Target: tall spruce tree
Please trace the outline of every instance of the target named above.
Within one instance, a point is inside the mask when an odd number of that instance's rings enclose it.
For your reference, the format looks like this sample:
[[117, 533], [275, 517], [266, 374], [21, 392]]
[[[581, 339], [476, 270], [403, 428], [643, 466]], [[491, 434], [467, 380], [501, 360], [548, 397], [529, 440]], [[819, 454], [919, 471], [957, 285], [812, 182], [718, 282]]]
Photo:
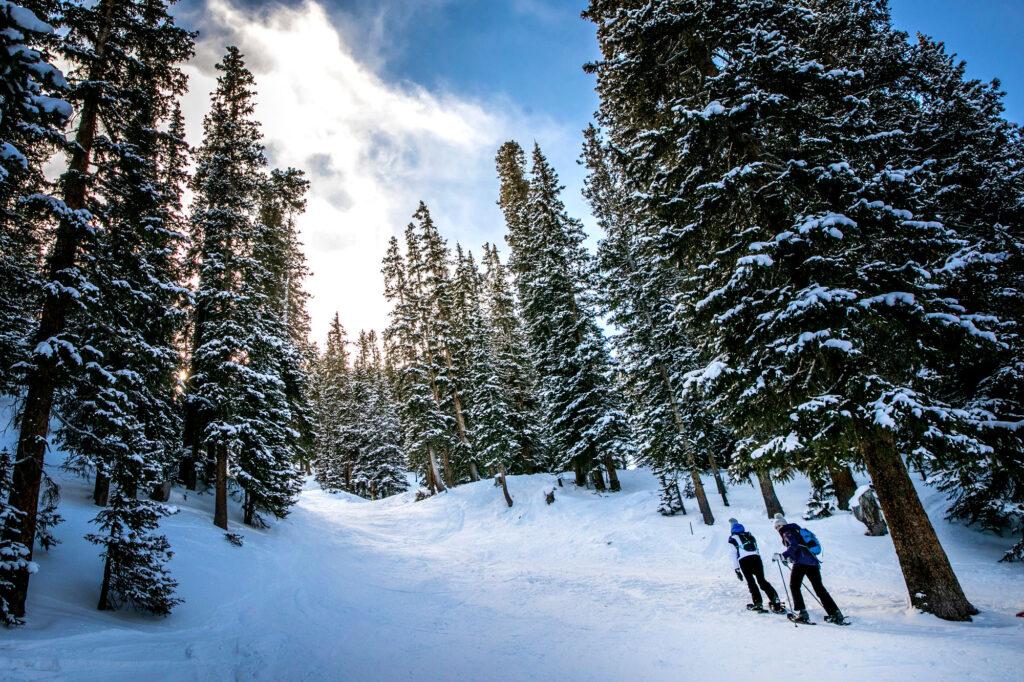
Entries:
[[244, 522], [263, 526], [263, 513], [284, 517], [299, 489], [292, 413], [282, 372], [282, 341], [288, 337], [273, 293], [281, 288], [280, 275], [269, 261], [270, 244], [279, 241], [273, 228], [259, 219], [260, 198], [266, 182], [262, 138], [253, 114], [254, 80], [237, 48], [230, 46], [218, 69], [221, 73], [204, 124], [204, 143], [198, 152], [192, 224], [200, 262], [188, 400], [192, 411], [191, 445], [205, 451], [214, 468], [215, 500], [214, 524], [228, 528], [228, 480], [233, 479], [242, 490]]
[[715, 521], [701, 478], [702, 462], [709, 461], [724, 501], [725, 491], [714, 456], [724, 448], [721, 428], [712, 423], [716, 415], [704, 401], [682, 394], [683, 376], [700, 359], [675, 313], [673, 297], [678, 290], [679, 271], [662, 263], [657, 240], [643, 237], [643, 215], [636, 214], [625, 185], [625, 177], [610, 148], [603, 143], [595, 126], [589, 126], [585, 132], [583, 160], [590, 171], [583, 191], [605, 236], [599, 245], [597, 258], [602, 305], [620, 332], [615, 338], [623, 383], [639, 460], [662, 472], [665, 481], [675, 481], [677, 472], [687, 471], [704, 522], [711, 526]]
[[329, 327], [324, 352], [318, 359], [313, 382], [315, 425], [315, 455], [314, 468], [316, 479], [322, 488], [329, 491], [346, 490], [351, 476], [348, 470], [346, 453], [340, 441], [341, 431], [351, 416], [347, 403], [350, 378], [346, 332], [336, 312]]
[[593, 471], [595, 485], [605, 487], [599, 467], [604, 465], [612, 490], [619, 489], [615, 466], [627, 456], [626, 421], [614, 397], [609, 376], [611, 365], [600, 330], [595, 321], [590, 260], [583, 247], [582, 224], [568, 216], [560, 197], [562, 186], [538, 146], [534, 151], [530, 179], [524, 194], [523, 152], [513, 143], [506, 143], [499, 151], [497, 162], [501, 189], [499, 202], [505, 214], [514, 271], [533, 361], [539, 376], [540, 394], [551, 446], [559, 457], [559, 465], [573, 468], [578, 485], [584, 485]]
[[[54, 201], [42, 171], [43, 163], [56, 146], [64, 141], [61, 129], [71, 114], [71, 106], [61, 98], [68, 86], [60, 70], [51, 64], [45, 46], [46, 38], [55, 34], [46, 14], [37, 4], [39, 14], [20, 4], [8, 3], [0, 11], [0, 183], [0, 365], [0, 390], [11, 395], [20, 391], [14, 366], [29, 360], [29, 343], [43, 289], [39, 286], [42, 268], [43, 225], [32, 217], [30, 206]], [[19, 624], [24, 613], [24, 595], [16, 594], [32, 568], [31, 558], [33, 534], [25, 536], [20, 532], [26, 518], [16, 500], [9, 500], [12, 490], [13, 456], [5, 450], [0, 456], [0, 561], [0, 624], [9, 625]]]
[[0, 281], [0, 389], [12, 394], [18, 392], [15, 366], [28, 360], [30, 337], [42, 291], [40, 287], [45, 226], [32, 208], [48, 200], [53, 189], [46, 181], [42, 171], [44, 163], [63, 140], [62, 129], [71, 112], [71, 106], [63, 100], [67, 84], [61, 71], [51, 64], [47, 48], [56, 32], [39, 5], [25, 6], [8, 2], [0, 14], [0, 122]]
[[430, 492], [444, 491], [448, 487], [441, 473], [441, 456], [449, 452], [452, 446], [451, 429], [441, 406], [441, 393], [436, 380], [436, 368], [433, 362], [421, 311], [421, 285], [411, 274], [412, 264], [420, 258], [418, 238], [411, 225], [406, 231], [406, 255], [401, 252], [397, 238], [391, 238], [383, 263], [382, 272], [384, 276], [386, 297], [392, 304], [390, 323], [385, 333], [385, 342], [392, 348], [396, 366], [396, 390], [403, 407], [402, 419], [404, 448], [409, 465], [419, 473]]
[[537, 392], [537, 377], [530, 360], [522, 321], [506, 268], [501, 262], [496, 245], [484, 244], [482, 263], [483, 267], [482, 298], [486, 323], [489, 327], [489, 341], [497, 379], [504, 388], [506, 398], [509, 404], [508, 423], [516, 438], [516, 454], [510, 461], [509, 473], [529, 473], [550, 469], [550, 459], [544, 438]]
[[[929, 158], [928, 194], [943, 224], [955, 228], [958, 247], [938, 271], [938, 279], [961, 310], [949, 323], [959, 333], [991, 335], [995, 341], [951, 357], [953, 371], [944, 373], [947, 389], [967, 411], [983, 446], [982, 452], [920, 448], [914, 452], [915, 463], [929, 473], [952, 500], [950, 515], [992, 530], [1024, 533], [1024, 277], [1024, 240], [1019, 229], [1024, 222], [1024, 144], [1020, 127], [1003, 119], [1003, 96], [998, 82], [984, 83], [965, 76], [965, 64], [947, 53], [942, 44], [920, 36], [911, 55], [920, 105], [910, 137], [921, 156]], [[1023, 539], [1006, 557], [1024, 559]]]
[[170, 555], [165, 537], [152, 534], [166, 508], [145, 498], [177, 460], [180, 446], [180, 421], [176, 390], [181, 361], [177, 345], [183, 330], [187, 297], [179, 256], [184, 238], [172, 215], [180, 202], [180, 184], [161, 167], [166, 152], [183, 142], [158, 130], [160, 112], [172, 109], [174, 99], [185, 91], [186, 79], [176, 65], [192, 56], [193, 35], [175, 26], [164, 4], [150, 1], [141, 11], [149, 35], [136, 60], [126, 64], [116, 94], [122, 101], [119, 118], [106, 118], [103, 133], [95, 142], [96, 175], [92, 187], [97, 203], [96, 221], [99, 227], [92, 255], [92, 292], [71, 323], [82, 345], [83, 371], [74, 377], [72, 389], [64, 402], [60, 436], [71, 456], [96, 468], [96, 504], [111, 504], [94, 519], [102, 531], [88, 537], [104, 548], [105, 564], [99, 602], [100, 610], [126, 604], [165, 615], [177, 601], [171, 596], [175, 585], [163, 565]]
[[[166, 40], [165, 27], [151, 18], [166, 15], [166, 3], [155, 0], [103, 0], [93, 4], [68, 3], [62, 6], [65, 31], [59, 44], [62, 57], [68, 62], [74, 76], [70, 95], [78, 110], [73, 142], [69, 145], [67, 169], [61, 177], [59, 199], [42, 202], [57, 225], [45, 262], [42, 302], [31, 344], [33, 352], [27, 371], [25, 397], [9, 502], [19, 511], [20, 527], [7, 526], [4, 536], [31, 549], [36, 527], [44, 457], [56, 388], [70, 367], [78, 367], [82, 357], [69, 325], [69, 315], [96, 289], [89, 281], [98, 223], [104, 209], [90, 189], [99, 167], [97, 152], [107, 141], [121, 142], [109, 134], [134, 117], [137, 102], [128, 94], [138, 85], [132, 80], [139, 64], [158, 62], [176, 49]], [[22, 615], [28, 587], [28, 573], [17, 573], [4, 593], [13, 614]]]
[[768, 0], [678, 3], [593, 1], [585, 15], [597, 24], [603, 59], [589, 67], [598, 75], [602, 122], [614, 147], [626, 150], [628, 183], [651, 222], [646, 233], [669, 235], [663, 247], [683, 274], [678, 298], [690, 332], [711, 361], [689, 375], [690, 386], [701, 387], [743, 438], [740, 457], [781, 470], [791, 466], [797, 453], [822, 441], [847, 444], [845, 448], [820, 448], [821, 452], [863, 460], [888, 519], [912, 604], [947, 619], [967, 619], [975, 610], [967, 601], [917, 495], [900, 454], [927, 440], [930, 447], [977, 448], [963, 426], [962, 413], [945, 402], [934, 378], [951, 353], [978, 339], [952, 338], [950, 321], [960, 314], [928, 281], [956, 241], [925, 202], [928, 167], [902, 135], [919, 100], [907, 83], [906, 39], [891, 28], [884, 2], [820, 2], [796, 5]]

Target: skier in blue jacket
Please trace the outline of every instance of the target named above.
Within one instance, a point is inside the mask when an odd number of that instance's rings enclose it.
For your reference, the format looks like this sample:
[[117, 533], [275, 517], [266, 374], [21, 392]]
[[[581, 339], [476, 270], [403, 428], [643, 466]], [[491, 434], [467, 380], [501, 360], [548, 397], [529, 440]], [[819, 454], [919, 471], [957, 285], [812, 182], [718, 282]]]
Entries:
[[837, 624], [845, 624], [844, 616], [822, 583], [820, 561], [805, 545], [798, 525], [787, 521], [781, 514], [776, 514], [773, 524], [779, 533], [786, 548], [780, 555], [783, 560], [792, 565], [790, 584], [795, 614], [794, 620], [798, 622], [809, 622], [809, 616], [806, 610], [801, 588], [804, 577], [808, 578], [823, 607], [827, 613], [825, 620]]
[[731, 527], [728, 542], [733, 548], [732, 557], [734, 570], [737, 576], [741, 581], [745, 579], [752, 597], [752, 603], [747, 605], [750, 610], [763, 611], [763, 606], [761, 593], [762, 589], [768, 598], [771, 610], [777, 613], [781, 613], [785, 610], [781, 603], [777, 592], [765, 578], [763, 564], [758, 548], [756, 540], [735, 518], [730, 518], [729, 522]]

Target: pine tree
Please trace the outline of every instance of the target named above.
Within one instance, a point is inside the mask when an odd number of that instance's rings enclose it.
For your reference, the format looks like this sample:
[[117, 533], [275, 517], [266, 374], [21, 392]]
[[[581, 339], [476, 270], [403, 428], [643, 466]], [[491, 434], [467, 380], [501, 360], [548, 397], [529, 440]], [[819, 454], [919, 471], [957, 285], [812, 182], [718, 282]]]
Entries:
[[678, 289], [678, 272], [664, 265], [654, 239], [641, 238], [644, 216], [636, 213], [625, 187], [625, 176], [594, 126], [586, 128], [583, 160], [590, 172], [583, 191], [605, 236], [599, 245], [597, 262], [600, 272], [601, 303], [621, 332], [614, 338], [622, 371], [623, 393], [630, 398], [628, 405], [639, 461], [666, 472], [687, 471], [705, 524], [712, 525], [715, 520], [700, 477], [702, 461], [709, 461], [724, 501], [725, 489], [713, 457], [722, 448], [724, 438], [707, 438], [708, 433], [719, 435], [720, 427], [715, 428], [716, 415], [707, 402], [683, 393], [681, 375], [693, 368], [699, 358], [692, 343], [673, 315], [672, 297]]
[[929, 194], [943, 223], [957, 227], [958, 247], [939, 270], [939, 279], [962, 310], [952, 322], [965, 334], [992, 334], [996, 342], [953, 357], [954, 371], [946, 374], [950, 392], [960, 397], [985, 448], [982, 453], [918, 449], [914, 459], [951, 497], [950, 515], [990, 530], [1024, 533], [1024, 432], [1019, 428], [1024, 418], [1024, 314], [1024, 241], [1013, 226], [1024, 222], [1024, 141], [1019, 127], [1003, 119], [1003, 95], [997, 82], [987, 84], [965, 77], [965, 63], [954, 61], [941, 44], [920, 36], [912, 54], [921, 106], [913, 129], [915, 146], [930, 159]]
[[482, 263], [484, 269], [481, 295], [489, 333], [489, 340], [497, 382], [504, 387], [503, 392], [509, 405], [507, 418], [516, 440], [515, 454], [508, 463], [510, 473], [531, 473], [550, 469], [550, 460], [543, 434], [539, 401], [537, 395], [537, 376], [529, 358], [522, 320], [512, 291], [507, 271], [501, 262], [496, 246], [485, 244]]
[[466, 254], [457, 246], [453, 310], [455, 322], [453, 326], [455, 361], [463, 370], [462, 380], [473, 447], [486, 470], [492, 474], [524, 469], [519, 436], [515, 428], [514, 408], [511, 388], [505, 381], [505, 374], [500, 371], [494, 344], [495, 333], [485, 315], [483, 303], [482, 278], [471, 253]]
[[655, 473], [658, 479], [660, 491], [659, 513], [664, 516], [673, 516], [677, 514], [686, 514], [682, 493], [680, 491], [676, 475], [664, 471], [660, 469], [655, 469]]
[[151, 535], [166, 508], [137, 495], [151, 491], [177, 460], [180, 441], [180, 421], [176, 395], [180, 357], [176, 344], [184, 328], [187, 294], [178, 257], [184, 238], [172, 216], [180, 202], [180, 185], [160, 167], [165, 148], [182, 142], [157, 132], [158, 117], [186, 88], [186, 78], [174, 65], [192, 56], [194, 36], [174, 25], [164, 5], [149, 2], [141, 19], [150, 32], [137, 61], [129, 63], [116, 94], [122, 99], [120, 119], [107, 120], [103, 133], [95, 142], [96, 176], [93, 185], [101, 210], [94, 216], [100, 226], [92, 257], [93, 304], [87, 304], [72, 321], [83, 348], [84, 371], [74, 377], [74, 387], [64, 405], [61, 438], [71, 454], [97, 468], [97, 503], [105, 506], [111, 483], [115, 486], [111, 506], [95, 518], [103, 533], [89, 535], [90, 540], [104, 547], [105, 567], [99, 609], [113, 608], [124, 602], [159, 613], [167, 613], [177, 601], [171, 596], [175, 584], [162, 565], [170, 555], [165, 537]]
[[615, 147], [628, 150], [626, 172], [641, 211], [654, 219], [649, 234], [664, 234], [663, 251], [683, 273], [677, 303], [707, 362], [689, 375], [690, 387], [701, 387], [738, 433], [748, 434], [738, 452], [761, 469], [787, 470], [798, 452], [818, 441], [844, 443], [864, 461], [887, 517], [913, 605], [945, 618], [966, 619], [972, 613], [898, 453], [913, 450], [924, 433], [931, 446], [974, 447], [956, 410], [944, 402], [933, 378], [960, 341], [952, 342], [948, 320], [958, 314], [928, 281], [955, 240], [926, 203], [927, 165], [896, 131], [907, 129], [918, 100], [907, 84], [906, 37], [892, 30], [883, 3], [824, 1], [812, 3], [815, 11], [772, 0], [648, 4], [593, 1], [585, 14], [597, 24], [603, 60], [593, 65], [602, 99], [600, 120]]
[[[9, 502], [23, 514], [20, 528], [7, 527], [5, 537], [31, 548], [37, 521], [37, 513], [47, 435], [56, 388], [70, 368], [78, 368], [83, 358], [69, 327], [69, 317], [97, 288], [89, 281], [99, 217], [105, 212], [89, 189], [101, 161], [98, 152], [108, 143], [121, 143], [109, 134], [136, 116], [133, 79], [141, 64], [169, 64], [179, 48], [175, 40], [166, 40], [166, 26], [153, 23], [166, 14], [166, 4], [157, 0], [102, 0], [94, 4], [64, 4], [63, 24], [68, 28], [60, 42], [61, 55], [71, 66], [74, 78], [71, 93], [78, 112], [73, 144], [69, 145], [67, 169], [60, 181], [60, 199], [42, 201], [57, 226], [45, 264], [44, 294], [32, 342], [33, 352], [26, 379], [27, 384]], [[17, 574], [5, 596], [14, 614], [22, 615], [28, 586], [28, 573]]]
[[273, 170], [263, 190], [260, 220], [264, 230], [255, 255], [267, 270], [266, 293], [268, 304], [265, 315], [277, 340], [278, 369], [285, 384], [285, 391], [292, 418], [291, 428], [295, 433], [290, 439], [293, 456], [303, 463], [307, 463], [307, 450], [312, 444], [312, 409], [308, 401], [309, 388], [306, 380], [308, 371], [304, 359], [308, 354], [310, 322], [307, 304], [309, 296], [302, 284], [308, 272], [296, 224], [296, 217], [304, 211], [309, 184], [301, 170], [290, 168], [283, 171]]
[[231, 46], [217, 68], [221, 72], [204, 125], [204, 142], [198, 153], [192, 223], [200, 261], [189, 390], [193, 447], [205, 448], [214, 467], [216, 501], [214, 524], [228, 528], [228, 479], [234, 479], [243, 492], [244, 522], [263, 526], [263, 512], [282, 518], [294, 500], [299, 487], [292, 413], [282, 372], [282, 340], [288, 336], [280, 314], [280, 270], [274, 271], [268, 255], [269, 245], [278, 241], [277, 230], [259, 220], [260, 198], [265, 185], [263, 146], [258, 124], [253, 119], [253, 78], [237, 48]]
[[[55, 29], [29, 8], [9, 2], [0, 11], [0, 185], [0, 390], [10, 394], [18, 390], [13, 366], [29, 360], [29, 342], [42, 292], [40, 285], [43, 236], [38, 222], [30, 216], [27, 203], [41, 204], [54, 201], [42, 173], [43, 163], [55, 146], [63, 141], [62, 128], [71, 114], [71, 106], [60, 98], [68, 86], [61, 72], [50, 63], [50, 56], [41, 44]], [[37, 528], [26, 534], [23, 529], [35, 524], [22, 510], [33, 495], [13, 495], [13, 457], [5, 450], [0, 457], [0, 623], [11, 626], [21, 622], [28, 579], [31, 569], [32, 542]], [[32, 484], [24, 479], [42, 472], [22, 472], [19, 485]], [[44, 519], [36, 518], [38, 530], [45, 530]]]
[[318, 360], [314, 385], [315, 435], [315, 455], [314, 466], [316, 480], [324, 490], [331, 491], [346, 490], [351, 477], [340, 441], [340, 433], [343, 425], [351, 416], [346, 404], [349, 393], [348, 386], [350, 378], [346, 333], [336, 313], [328, 330], [325, 350]]
[[403, 406], [402, 418], [404, 450], [410, 466], [419, 473], [431, 493], [447, 490], [447, 486], [441, 474], [439, 453], [446, 453], [452, 444], [451, 433], [447, 419], [441, 408], [441, 395], [435, 379], [436, 370], [429, 358], [433, 355], [426, 343], [420, 299], [421, 291], [419, 284], [410, 274], [411, 264], [420, 259], [418, 237], [411, 227], [406, 232], [406, 256], [401, 253], [397, 238], [391, 238], [383, 264], [386, 297], [392, 303], [391, 322], [385, 333], [385, 342], [392, 347], [397, 368], [396, 375], [397, 394]]
[[419, 289], [418, 297], [421, 328], [425, 353], [424, 358], [429, 364], [438, 393], [439, 405], [451, 418], [456, 438], [441, 452], [445, 476], [449, 485], [457, 484], [466, 474], [473, 481], [480, 479], [476, 454], [470, 441], [465, 402], [467, 366], [460, 363], [455, 315], [455, 288], [452, 271], [454, 265], [452, 255], [434, 222], [425, 204], [421, 202], [407, 231], [407, 237], [412, 232], [419, 248], [407, 248], [410, 277]]
[[523, 169], [515, 167], [523, 158], [513, 143], [506, 143], [499, 152], [498, 169], [502, 185], [501, 204], [506, 216], [513, 265], [533, 360], [540, 379], [540, 394], [552, 449], [559, 453], [558, 465], [573, 467], [577, 484], [583, 486], [593, 470], [595, 486], [605, 486], [598, 466], [605, 465], [612, 489], [617, 489], [616, 463], [628, 455], [625, 418], [614, 400], [610, 382], [610, 360], [594, 316], [590, 260], [583, 247], [582, 225], [568, 216], [559, 195], [562, 188], [538, 146], [534, 149], [532, 171], [524, 201], [522, 191]]
[[62, 127], [71, 113], [70, 105], [62, 100], [67, 84], [61, 72], [51, 64], [46, 44], [54, 34], [54, 28], [29, 7], [8, 3], [0, 13], [0, 68], [3, 74], [0, 84], [0, 243], [0, 355], [0, 389], [12, 394], [17, 391], [14, 367], [29, 359], [29, 342], [40, 295], [39, 279], [41, 275], [44, 228], [33, 214], [32, 205], [46, 202], [52, 189], [43, 177], [42, 166], [54, 149], [63, 142]]

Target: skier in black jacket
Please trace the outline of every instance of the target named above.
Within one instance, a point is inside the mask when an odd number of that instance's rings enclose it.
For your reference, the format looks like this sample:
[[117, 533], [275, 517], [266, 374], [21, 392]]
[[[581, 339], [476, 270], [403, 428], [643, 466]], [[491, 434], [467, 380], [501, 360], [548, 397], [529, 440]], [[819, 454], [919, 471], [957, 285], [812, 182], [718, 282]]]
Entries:
[[752, 603], [748, 605], [748, 609], [763, 611], [761, 589], [767, 595], [771, 610], [777, 613], [784, 613], [785, 609], [781, 603], [777, 592], [766, 579], [764, 573], [763, 563], [758, 550], [756, 539], [735, 519], [729, 519], [731, 530], [728, 542], [735, 549], [732, 556], [735, 573], [740, 580], [746, 580], [752, 597]]

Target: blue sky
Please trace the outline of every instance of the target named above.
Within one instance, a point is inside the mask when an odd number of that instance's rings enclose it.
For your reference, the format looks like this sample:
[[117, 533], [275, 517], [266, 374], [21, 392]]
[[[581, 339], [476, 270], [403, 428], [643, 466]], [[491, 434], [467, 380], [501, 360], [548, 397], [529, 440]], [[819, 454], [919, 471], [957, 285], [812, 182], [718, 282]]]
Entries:
[[[390, 26], [397, 31], [384, 68], [389, 77], [407, 79], [428, 87], [442, 87], [478, 97], [501, 91], [529, 110], [540, 110], [563, 119], [584, 122], [596, 106], [591, 77], [582, 73], [581, 64], [597, 55], [593, 26], [578, 15], [586, 3], [579, 0], [452, 0], [441, 2], [392, 0]], [[891, 0], [895, 24], [912, 35], [920, 31], [945, 42], [948, 48], [967, 61], [971, 76], [986, 80], [999, 76], [1007, 93], [1008, 118], [1024, 121], [1024, 0]], [[335, 5], [342, 11], [366, 18], [379, 3], [342, 1]]]
[[[201, 31], [195, 60], [187, 67], [192, 86], [184, 105], [191, 142], [200, 143], [201, 123], [216, 74], [213, 68], [227, 44], [239, 44], [258, 80], [257, 116], [261, 119], [271, 164], [306, 169], [311, 181], [309, 209], [299, 222], [313, 275], [309, 282], [314, 337], [321, 339], [335, 310], [349, 329], [382, 328], [388, 320], [379, 267], [389, 236], [400, 235], [420, 199], [426, 201], [444, 235], [475, 251], [486, 241], [503, 246], [503, 220], [495, 204], [498, 189], [492, 159], [502, 141], [513, 137], [527, 147], [539, 141], [566, 185], [565, 200], [569, 211], [591, 225], [580, 189], [584, 175], [577, 162], [582, 131], [597, 106], [592, 79], [581, 66], [598, 55], [593, 26], [578, 16], [586, 0], [183, 0], [178, 10], [183, 23]], [[1007, 91], [1008, 118], [1024, 121], [1024, 0], [892, 0], [896, 24], [911, 33], [920, 30], [943, 41], [969, 63], [970, 75], [984, 79], [1000, 76]]]

